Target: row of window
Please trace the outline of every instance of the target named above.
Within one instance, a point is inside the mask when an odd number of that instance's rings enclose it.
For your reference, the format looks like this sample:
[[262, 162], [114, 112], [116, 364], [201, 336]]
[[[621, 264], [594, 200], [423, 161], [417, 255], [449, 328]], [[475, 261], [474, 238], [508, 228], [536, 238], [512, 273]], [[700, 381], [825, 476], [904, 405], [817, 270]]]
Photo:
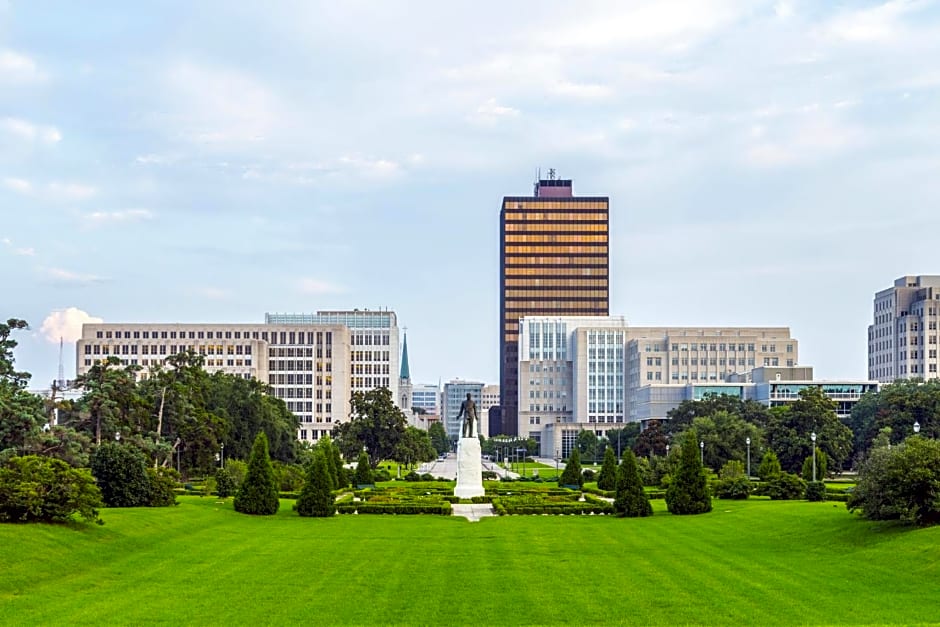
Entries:
[[[270, 372], [281, 371], [305, 371], [310, 372], [314, 370], [314, 360], [269, 360], [268, 364], [268, 368]], [[316, 372], [332, 372], [332, 361], [327, 361], [325, 363], [321, 361], [316, 361]]]
[[388, 346], [390, 342], [389, 334], [368, 334], [356, 333], [351, 335], [351, 345], [356, 346], [369, 346], [374, 345], [379, 346], [383, 345]]
[[251, 345], [230, 345], [226, 346], [220, 345], [168, 345], [164, 344], [154, 345], [122, 344], [118, 345], [106, 344], [84, 344], [84, 355], [135, 355], [139, 354], [146, 355], [173, 355], [190, 350], [201, 355], [252, 355]]
[[154, 331], [145, 330], [125, 331], [97, 330], [96, 338], [103, 339], [121, 338], [128, 339], [249, 339], [268, 341], [277, 344], [323, 344], [324, 340], [327, 345], [332, 345], [332, 332], [276, 331], [185, 331], [168, 330]]
[[332, 356], [332, 347], [327, 345], [324, 352], [324, 347], [318, 346], [315, 352], [313, 348], [298, 348], [291, 347], [287, 348], [281, 347], [275, 348], [273, 347], [269, 348], [269, 357], [313, 357], [315, 353], [317, 358], [331, 358]]
[[318, 376], [299, 374], [269, 374], [269, 384], [273, 386], [298, 385], [315, 385], [319, 387], [332, 385], [332, 375]]

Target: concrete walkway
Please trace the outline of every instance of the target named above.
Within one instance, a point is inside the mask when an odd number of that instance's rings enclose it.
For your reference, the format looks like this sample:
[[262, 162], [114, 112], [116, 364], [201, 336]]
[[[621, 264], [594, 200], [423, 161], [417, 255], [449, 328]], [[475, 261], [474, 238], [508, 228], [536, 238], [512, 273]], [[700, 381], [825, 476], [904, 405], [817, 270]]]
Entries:
[[481, 518], [496, 515], [491, 504], [452, 504], [452, 515], [465, 517], [471, 522], [479, 521]]
[[[450, 452], [444, 460], [437, 460], [425, 463], [420, 466], [417, 471], [420, 474], [428, 473], [436, 477], [444, 477], [451, 480], [456, 480], [457, 470], [457, 463], [456, 454]], [[489, 461], [482, 461], [482, 469], [496, 472], [499, 477], [507, 476], [511, 478], [519, 478], [518, 474], [507, 470], [499, 466], [495, 462]]]

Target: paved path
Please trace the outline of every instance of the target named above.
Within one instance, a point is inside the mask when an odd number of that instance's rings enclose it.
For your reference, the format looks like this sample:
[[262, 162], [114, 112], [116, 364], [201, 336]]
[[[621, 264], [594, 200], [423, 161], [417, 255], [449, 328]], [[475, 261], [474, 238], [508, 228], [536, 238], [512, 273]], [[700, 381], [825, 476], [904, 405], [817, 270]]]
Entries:
[[[456, 480], [457, 470], [457, 461], [455, 453], [451, 453], [443, 460], [440, 459], [422, 464], [417, 470], [418, 474], [428, 473], [436, 477], [444, 477], [451, 480]], [[519, 478], [518, 474], [507, 470], [490, 461], [483, 461], [482, 466], [484, 470], [490, 470], [496, 472], [499, 477], [507, 476], [511, 478]]]
[[495, 515], [491, 504], [452, 504], [452, 515], [465, 517], [471, 522], [479, 521], [481, 518]]

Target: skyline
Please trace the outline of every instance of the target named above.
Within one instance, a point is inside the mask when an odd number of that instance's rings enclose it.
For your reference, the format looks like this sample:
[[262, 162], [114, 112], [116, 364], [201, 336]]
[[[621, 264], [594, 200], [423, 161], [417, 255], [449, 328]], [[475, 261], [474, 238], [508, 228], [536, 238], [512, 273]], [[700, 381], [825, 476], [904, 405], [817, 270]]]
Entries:
[[[17, 334], [17, 367], [34, 373], [32, 387], [43, 387], [57, 375], [59, 334], [72, 340], [78, 313], [42, 324], [52, 312], [74, 308], [106, 322], [261, 322], [265, 313], [389, 307], [407, 329], [412, 380], [421, 383], [458, 378], [495, 383], [499, 377], [499, 212], [502, 196], [529, 195], [537, 167], [574, 181], [575, 196], [610, 196], [610, 311], [634, 325], [787, 326], [819, 378], [867, 378], [867, 339], [874, 294], [901, 276], [940, 274], [934, 239], [940, 190], [940, 73], [928, 60], [940, 57], [940, 11], [936, 2], [893, 0], [830, 7], [807, 2], [540, 3], [538, 12], [519, 5], [410, 3], [408, 12], [382, 4], [283, 3], [274, 8], [214, 2], [135, 7], [105, 2], [92, 8], [0, 1], [0, 264], [7, 279], [4, 317], [25, 318], [33, 330]], [[74, 342], [65, 352], [66, 377], [74, 371]]]

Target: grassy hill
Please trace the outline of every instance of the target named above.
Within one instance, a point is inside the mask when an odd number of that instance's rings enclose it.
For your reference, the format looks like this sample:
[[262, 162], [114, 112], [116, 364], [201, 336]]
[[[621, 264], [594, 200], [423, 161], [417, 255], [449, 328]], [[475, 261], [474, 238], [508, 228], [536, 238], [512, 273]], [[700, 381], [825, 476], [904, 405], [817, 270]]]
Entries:
[[866, 522], [847, 513], [843, 504], [769, 501], [715, 502], [715, 512], [703, 516], [675, 517], [665, 513], [662, 501], [654, 502], [658, 515], [648, 519], [619, 519], [608, 517], [504, 517], [470, 523], [463, 519], [432, 516], [346, 516], [329, 519], [300, 519], [285, 500], [276, 518], [253, 518], [234, 513], [230, 502], [186, 497], [177, 508], [105, 510], [106, 526], [0, 525], [0, 624], [131, 623], [218, 624], [344, 623], [455, 624], [573, 623], [710, 624], [908, 624], [940, 621], [940, 528], [918, 529]]

